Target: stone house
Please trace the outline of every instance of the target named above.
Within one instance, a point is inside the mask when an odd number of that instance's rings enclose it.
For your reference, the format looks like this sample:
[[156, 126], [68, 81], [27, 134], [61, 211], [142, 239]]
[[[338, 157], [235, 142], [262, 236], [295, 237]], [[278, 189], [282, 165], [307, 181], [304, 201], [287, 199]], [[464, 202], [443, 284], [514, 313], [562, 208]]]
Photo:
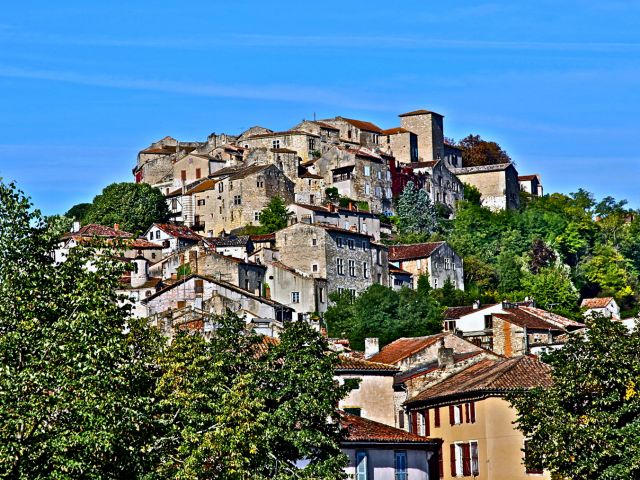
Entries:
[[294, 198], [294, 184], [274, 165], [254, 165], [249, 167], [239, 168], [226, 168], [215, 172], [212, 176], [217, 182], [214, 189], [202, 193], [197, 198], [207, 212], [201, 220], [208, 235], [218, 236], [224, 232], [228, 232], [249, 225], [259, 225], [259, 215], [273, 197], [278, 196], [287, 204], [292, 202]]
[[518, 173], [515, 167], [512, 163], [506, 163], [502, 164], [457, 168], [452, 170], [461, 182], [475, 186], [481, 192], [481, 204], [486, 207], [495, 211], [509, 209], [517, 209], [520, 204], [520, 184], [518, 180]]
[[583, 311], [583, 315], [586, 319], [593, 314], [597, 314], [614, 319], [620, 319], [620, 309], [613, 297], [602, 297], [600, 298], [587, 298], [583, 299], [580, 306]]
[[464, 290], [464, 270], [463, 259], [445, 242], [432, 242], [428, 243], [389, 246], [389, 262], [399, 268], [409, 272], [413, 275], [413, 285], [416, 289], [420, 275], [428, 275], [431, 287], [435, 289], [440, 288], [448, 281], [457, 289]]
[[297, 223], [275, 233], [280, 262], [292, 268], [318, 278], [326, 279], [328, 292], [350, 292], [355, 296], [373, 284], [388, 285], [388, 262], [386, 248], [373, 242], [373, 238], [368, 235], [328, 225]]
[[451, 211], [455, 211], [457, 201], [463, 199], [464, 191], [464, 187], [462, 182], [452, 171], [448, 169], [444, 161], [439, 161], [419, 162], [414, 164], [408, 165], [415, 173], [427, 174], [429, 185], [425, 188], [432, 202], [446, 205]]
[[342, 208], [329, 203], [325, 206], [310, 205], [296, 202], [288, 206], [288, 210], [292, 212], [292, 222], [297, 223], [326, 224], [360, 233], [371, 235], [375, 241], [380, 241], [380, 217], [369, 212], [359, 210], [356, 206], [352, 204], [347, 208]]
[[234, 235], [232, 234], [218, 237], [207, 238], [205, 242], [206, 246], [211, 249], [220, 254], [237, 258], [246, 261], [255, 249], [251, 236], [247, 235]]
[[252, 149], [261, 148], [271, 150], [285, 150], [292, 151], [302, 161], [306, 161], [314, 157], [315, 152], [320, 152], [320, 135], [308, 131], [298, 130], [290, 130], [279, 132], [267, 132], [252, 135], [242, 139], [239, 144], [245, 148]]
[[409, 416], [408, 428], [411, 433], [427, 437], [434, 436], [443, 439], [440, 462], [440, 477], [447, 480], [467, 476], [483, 480], [524, 480], [532, 477], [550, 479], [550, 474], [541, 468], [527, 469], [523, 463], [526, 452], [526, 440], [514, 425], [517, 413], [505, 398], [508, 393], [520, 389], [551, 386], [551, 368], [537, 359], [527, 356], [510, 358], [487, 358], [475, 363], [435, 384], [429, 386], [404, 403]]
[[136, 183], [144, 182], [152, 185], [156, 185], [172, 177], [174, 156], [178, 150], [178, 140], [168, 136], [152, 144], [138, 153], [136, 167], [134, 167], [133, 172]]
[[363, 480], [371, 479], [382, 480], [437, 480], [439, 476], [438, 460], [441, 447], [441, 440], [416, 435], [369, 419], [346, 413], [341, 413], [341, 424], [346, 431], [346, 436], [341, 442], [342, 452], [347, 456], [348, 464], [345, 468], [345, 472], [350, 479]]
[[333, 147], [321, 157], [307, 167], [310, 172], [323, 177], [327, 185], [336, 188], [340, 195], [347, 197], [358, 202], [366, 202], [371, 212], [376, 213], [392, 210], [392, 187], [391, 175], [386, 158], [365, 148], [352, 149], [341, 147]]
[[145, 318], [147, 313], [146, 308], [141, 302], [155, 293], [164, 286], [160, 277], [151, 277], [149, 273], [149, 262], [144, 256], [140, 256], [127, 261], [132, 264], [132, 269], [127, 271], [120, 279], [120, 287], [116, 290], [116, 294], [124, 296], [127, 300], [123, 300], [121, 304], [127, 304], [131, 306], [131, 310], [132, 316], [139, 318]]
[[283, 323], [292, 320], [292, 309], [273, 300], [257, 295], [225, 281], [198, 274], [191, 274], [174, 282], [143, 300], [142, 304], [146, 306], [147, 312], [146, 316], [158, 318], [170, 310], [189, 308], [194, 310], [216, 314], [223, 314], [226, 308], [230, 308], [234, 312], [246, 316], [247, 322], [263, 319], [268, 319]]
[[57, 263], [61, 263], [65, 261], [71, 249], [82, 243], [88, 243], [93, 241], [104, 242], [107, 244], [115, 242], [133, 241], [134, 234], [121, 230], [117, 224], [113, 227], [109, 227], [97, 224], [89, 224], [81, 227], [79, 222], [75, 221], [73, 224], [71, 231], [66, 233], [61, 236], [60, 240], [53, 253], [54, 259]]
[[445, 141], [444, 146], [444, 162], [447, 168], [451, 170], [455, 168], [459, 168], [463, 166], [462, 152], [462, 148], [451, 144]]
[[413, 288], [413, 281], [412, 274], [409, 272], [401, 269], [397, 267], [390, 263], [389, 266], [389, 272], [390, 286], [395, 290], [400, 290], [403, 288]]
[[300, 203], [314, 205], [319, 205], [323, 203], [325, 199], [325, 191], [327, 187], [327, 182], [323, 176], [309, 172], [303, 166], [304, 171], [299, 174], [295, 180], [295, 185], [294, 189], [295, 195], [295, 202]]
[[400, 114], [400, 127], [417, 135], [418, 161], [432, 161], [444, 159], [444, 133], [443, 122], [444, 116], [432, 111], [424, 110], [418, 110]]
[[525, 192], [532, 196], [538, 197], [542, 197], [544, 193], [543, 186], [541, 182], [541, 178], [539, 174], [533, 174], [531, 175], [518, 176], [518, 180], [521, 191]]
[[405, 164], [418, 162], [419, 157], [418, 150], [418, 136], [414, 133], [404, 128], [397, 127], [381, 131], [379, 142], [379, 148], [384, 152], [393, 157], [399, 162]]
[[181, 188], [191, 184], [197, 181], [208, 177], [212, 170], [211, 165], [212, 162], [208, 155], [199, 154], [192, 152], [175, 159], [172, 172], [174, 188]]
[[320, 120], [322, 123], [327, 124], [339, 129], [339, 135], [340, 143], [344, 145], [360, 145], [372, 149], [378, 147], [381, 135], [383, 131], [381, 128], [371, 122], [347, 118], [339, 116], [331, 119]]
[[170, 224], [153, 223], [144, 234], [144, 238], [162, 245], [162, 255], [166, 256], [176, 252], [184, 250], [194, 245], [203, 240], [203, 238], [187, 226]]
[[353, 389], [346, 397], [339, 402], [339, 409], [378, 422], [391, 426], [395, 426], [395, 412], [393, 408], [394, 387], [394, 375], [399, 371], [398, 367], [357, 358], [351, 356], [341, 355], [340, 362], [335, 369], [335, 377], [341, 385], [348, 380], [359, 380], [358, 388]]
[[295, 131], [303, 131], [319, 137], [319, 147], [314, 144], [315, 149], [313, 151], [322, 154], [328, 150], [331, 146], [340, 144], [340, 129], [330, 124], [319, 121], [303, 120], [303, 121], [291, 129]]
[[266, 263], [266, 277], [264, 281], [264, 295], [292, 308], [294, 312], [294, 320], [304, 320], [319, 329], [319, 320], [328, 307], [328, 292], [326, 280], [295, 269], [275, 260]]

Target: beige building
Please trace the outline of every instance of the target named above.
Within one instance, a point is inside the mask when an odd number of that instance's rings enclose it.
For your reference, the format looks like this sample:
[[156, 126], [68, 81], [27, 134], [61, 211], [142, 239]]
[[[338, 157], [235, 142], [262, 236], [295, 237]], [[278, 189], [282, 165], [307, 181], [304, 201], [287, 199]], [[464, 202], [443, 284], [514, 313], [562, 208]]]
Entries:
[[320, 135], [301, 130], [289, 130], [281, 132], [270, 132], [255, 134], [242, 139], [239, 144], [245, 148], [249, 149], [262, 148], [270, 150], [287, 150], [292, 151], [304, 162], [314, 157], [315, 152], [320, 152]]
[[445, 242], [430, 242], [421, 244], [395, 245], [389, 247], [389, 261], [397, 267], [412, 274], [413, 278], [413, 287], [417, 288], [418, 279], [422, 275], [428, 275], [431, 287], [435, 289], [443, 287], [448, 280], [457, 289], [464, 290], [464, 270], [463, 259]]
[[400, 127], [417, 135], [418, 157], [418, 161], [427, 161], [440, 160], [444, 159], [444, 133], [443, 122], [444, 116], [432, 111], [424, 110], [417, 110], [399, 115], [401, 123]]
[[532, 196], [538, 197], [542, 197], [544, 193], [543, 186], [541, 182], [541, 178], [539, 174], [533, 174], [531, 175], [525, 175], [517, 177], [522, 191]]
[[397, 127], [382, 131], [379, 141], [379, 148], [387, 154], [391, 155], [399, 162], [404, 164], [415, 163], [419, 161], [418, 148], [418, 136], [414, 133], [404, 128]]
[[515, 167], [511, 162], [502, 164], [459, 168], [452, 170], [462, 182], [468, 184], [475, 186], [481, 192], [481, 204], [493, 211], [518, 208], [520, 204], [520, 184], [518, 180], [518, 173]]
[[380, 127], [370, 122], [338, 116], [334, 118], [330, 119], [321, 120], [322, 123], [331, 125], [339, 130], [339, 135], [340, 143], [346, 146], [351, 147], [358, 145], [370, 148], [375, 148], [379, 145], [380, 137], [383, 131]]
[[218, 236], [223, 232], [227, 232], [249, 225], [259, 225], [259, 215], [273, 197], [278, 196], [287, 204], [292, 202], [294, 198], [294, 184], [274, 165], [254, 165], [249, 167], [239, 168], [225, 168], [212, 174], [212, 178], [216, 180], [215, 188], [200, 193], [196, 198], [196, 206], [203, 213], [199, 215], [199, 222], [204, 225], [203, 229], [207, 236]]

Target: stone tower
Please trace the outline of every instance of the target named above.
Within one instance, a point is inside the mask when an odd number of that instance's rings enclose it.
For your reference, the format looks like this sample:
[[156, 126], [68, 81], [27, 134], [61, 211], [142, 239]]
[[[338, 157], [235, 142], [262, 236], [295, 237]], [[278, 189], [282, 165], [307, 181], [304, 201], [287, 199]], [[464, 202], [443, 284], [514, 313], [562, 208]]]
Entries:
[[149, 278], [148, 273], [148, 263], [147, 259], [142, 256], [138, 256], [133, 260], [134, 264], [134, 269], [131, 273], [131, 288], [138, 288], [142, 286], [147, 282]]
[[418, 138], [418, 153], [419, 161], [428, 161], [442, 159], [444, 158], [444, 141], [443, 120], [444, 116], [432, 111], [424, 110], [418, 110], [399, 115], [401, 122], [401, 127], [416, 134]]

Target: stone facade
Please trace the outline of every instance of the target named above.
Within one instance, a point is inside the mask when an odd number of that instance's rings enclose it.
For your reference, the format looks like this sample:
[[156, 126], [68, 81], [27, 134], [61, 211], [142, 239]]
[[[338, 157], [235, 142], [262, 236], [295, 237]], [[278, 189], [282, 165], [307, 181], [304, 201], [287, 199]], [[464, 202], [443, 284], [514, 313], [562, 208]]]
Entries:
[[431, 287], [435, 289], [440, 288], [448, 281], [457, 289], [464, 290], [464, 268], [463, 259], [445, 242], [423, 244], [403, 245], [390, 247], [390, 260], [395, 266], [412, 274], [414, 288], [416, 288], [418, 280], [421, 275], [428, 275]]
[[288, 206], [288, 210], [293, 212], [292, 221], [305, 223], [330, 225], [359, 233], [371, 235], [375, 241], [380, 241], [380, 217], [369, 212], [359, 211], [356, 206], [350, 204], [350, 208], [341, 208], [329, 203], [325, 206], [309, 205], [299, 203], [295, 203]]
[[418, 151], [419, 161], [427, 161], [440, 160], [444, 158], [444, 139], [443, 116], [434, 112], [423, 110], [419, 110], [399, 115], [401, 123], [400, 127], [416, 134], [418, 139]]
[[419, 157], [418, 152], [418, 136], [414, 133], [403, 128], [392, 128], [381, 132], [379, 148], [389, 155], [393, 156], [398, 162], [406, 164], [411, 163], [418, 162]]
[[462, 182], [475, 186], [481, 192], [481, 202], [483, 206], [495, 211], [509, 209], [517, 209], [520, 204], [520, 185], [518, 179], [518, 173], [513, 164], [509, 163], [505, 164], [471, 167], [466, 167], [453, 170], [454, 172]]
[[444, 161], [434, 161], [432, 162], [422, 162], [412, 165], [413, 171], [415, 173], [427, 174], [428, 184], [425, 189], [429, 195], [432, 202], [446, 205], [452, 212], [455, 211], [457, 201], [464, 199], [464, 187], [462, 182], [452, 171], [448, 169]]
[[341, 145], [350, 146], [360, 145], [372, 149], [378, 147], [382, 130], [380, 127], [370, 122], [346, 118], [340, 116], [330, 119], [321, 120], [321, 122], [332, 126], [339, 129], [339, 137]]
[[326, 279], [329, 292], [340, 291], [348, 291], [356, 295], [375, 283], [388, 285], [388, 257], [386, 248], [373, 242], [370, 236], [330, 226], [298, 223], [276, 232], [276, 243], [278, 248], [280, 261], [286, 265], [317, 278]]
[[313, 158], [312, 153], [320, 151], [320, 136], [309, 132], [303, 131], [290, 130], [282, 132], [272, 132], [253, 135], [242, 139], [240, 143], [243, 147], [251, 149], [262, 148], [277, 152], [281, 150], [292, 152], [295, 156], [303, 161]]

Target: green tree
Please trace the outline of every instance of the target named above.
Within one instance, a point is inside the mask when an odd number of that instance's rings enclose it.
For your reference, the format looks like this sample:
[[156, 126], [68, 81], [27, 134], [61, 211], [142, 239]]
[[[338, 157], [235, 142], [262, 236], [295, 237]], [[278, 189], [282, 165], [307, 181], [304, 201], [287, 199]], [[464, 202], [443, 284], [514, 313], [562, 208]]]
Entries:
[[481, 205], [481, 193], [476, 186], [465, 183], [463, 185], [463, 194], [464, 200], [474, 205]]
[[73, 206], [66, 212], [64, 216], [70, 218], [75, 221], [84, 222], [84, 219], [89, 211], [92, 205], [91, 203], [80, 203]]
[[522, 296], [528, 296], [534, 298], [539, 307], [572, 317], [578, 314], [578, 302], [579, 295], [577, 290], [572, 281], [569, 269], [565, 266], [552, 266], [541, 268], [537, 274], [525, 273], [522, 279]]
[[287, 227], [289, 218], [292, 214], [286, 207], [282, 198], [276, 196], [271, 198], [271, 199], [267, 205], [260, 214], [259, 219], [262, 229], [262, 233], [271, 233]]
[[403, 234], [411, 233], [416, 234], [432, 234], [437, 228], [437, 216], [436, 211], [427, 194], [424, 190], [417, 188], [412, 182], [408, 182], [402, 192], [397, 202], [397, 214], [400, 232]]
[[121, 229], [134, 233], [144, 232], [153, 222], [165, 222], [169, 217], [169, 212], [166, 200], [159, 189], [144, 183], [134, 183], [125, 182], [121, 183], [114, 183], [104, 188], [101, 194], [95, 197], [91, 206], [84, 217], [84, 223], [95, 223], [110, 226], [118, 223]]
[[[56, 226], [46, 224], [38, 211], [34, 211], [28, 199], [12, 185], [0, 184], [0, 365], [0, 476], [7, 478], [136, 478], [149, 470], [153, 458], [144, 451], [157, 430], [153, 414], [155, 374], [153, 364], [160, 344], [157, 335], [147, 327], [146, 321], [130, 318], [129, 307], [120, 306], [115, 293], [123, 267], [104, 256], [98, 257], [91, 248], [79, 247], [71, 251], [66, 261], [59, 265], [54, 264], [50, 254], [59, 238]], [[85, 268], [89, 260], [93, 268]]]
[[640, 478], [640, 377], [640, 332], [629, 334], [622, 324], [600, 317], [587, 321], [588, 335], [574, 335], [563, 348], [549, 356], [548, 361], [552, 366], [553, 387], [516, 393], [509, 399], [518, 412], [517, 426], [529, 440], [527, 460], [531, 466], [541, 465], [563, 478], [579, 480], [610, 480]]
[[[244, 320], [228, 312], [225, 316], [212, 318], [218, 328], [209, 343], [199, 336], [183, 334], [177, 336], [161, 362], [163, 373], [158, 389], [162, 407], [162, 418], [166, 429], [158, 444], [162, 459], [157, 472], [164, 478], [290, 479], [317, 478], [339, 479], [344, 477], [345, 457], [340, 453], [339, 442], [341, 433], [335, 414], [335, 406], [349, 389], [334, 382], [333, 371], [338, 360], [336, 354], [329, 353], [327, 342], [304, 322], [295, 322], [287, 325], [278, 342], [247, 332]], [[303, 469], [297, 469], [295, 461], [304, 459], [311, 463]]]
[[325, 197], [329, 202], [336, 203], [339, 201], [340, 197], [339, 190], [335, 187], [329, 187], [325, 189]]

